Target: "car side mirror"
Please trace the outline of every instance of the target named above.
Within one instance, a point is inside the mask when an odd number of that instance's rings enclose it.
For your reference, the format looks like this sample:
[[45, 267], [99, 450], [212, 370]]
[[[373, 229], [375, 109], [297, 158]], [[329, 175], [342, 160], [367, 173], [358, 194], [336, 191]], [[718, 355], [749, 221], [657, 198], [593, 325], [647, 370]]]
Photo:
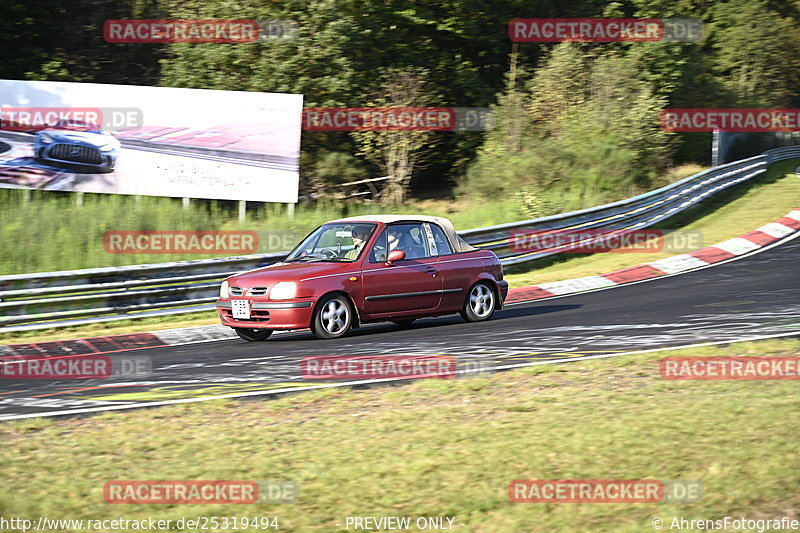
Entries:
[[395, 262], [404, 260], [406, 256], [404, 251], [396, 249], [390, 252], [386, 261], [386, 266], [392, 266]]

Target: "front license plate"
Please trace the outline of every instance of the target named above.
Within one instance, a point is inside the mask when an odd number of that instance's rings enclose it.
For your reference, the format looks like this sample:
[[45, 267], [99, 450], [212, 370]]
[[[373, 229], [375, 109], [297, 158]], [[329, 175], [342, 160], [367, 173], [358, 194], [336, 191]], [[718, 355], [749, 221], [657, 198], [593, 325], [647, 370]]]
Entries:
[[251, 319], [250, 304], [248, 300], [231, 300], [232, 308], [232, 312], [233, 318], [246, 319]]

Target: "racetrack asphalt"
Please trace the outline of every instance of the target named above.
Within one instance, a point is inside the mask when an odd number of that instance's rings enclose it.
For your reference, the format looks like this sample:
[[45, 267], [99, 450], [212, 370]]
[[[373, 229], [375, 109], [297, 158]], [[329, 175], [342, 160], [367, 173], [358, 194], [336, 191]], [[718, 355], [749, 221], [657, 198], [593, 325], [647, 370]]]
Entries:
[[422, 319], [405, 331], [390, 323], [368, 325], [343, 338], [329, 341], [316, 340], [308, 330], [275, 334], [268, 341], [250, 343], [238, 340], [223, 340], [107, 354], [116, 364], [125, 359], [146, 361], [151, 370], [145, 377], [83, 380], [0, 379], [0, 420], [18, 416], [76, 411], [87, 408], [149, 404], [160, 401], [300, 387], [320, 382], [302, 378], [299, 360], [308, 356], [448, 355], [454, 357], [461, 368], [489, 370], [493, 367], [549, 359], [578, 359], [588, 356], [710, 342], [731, 341], [757, 336], [800, 333], [800, 239], [788, 239], [778, 246], [726, 263], [683, 274], [604, 290], [510, 305], [486, 322], [467, 324], [458, 316]]

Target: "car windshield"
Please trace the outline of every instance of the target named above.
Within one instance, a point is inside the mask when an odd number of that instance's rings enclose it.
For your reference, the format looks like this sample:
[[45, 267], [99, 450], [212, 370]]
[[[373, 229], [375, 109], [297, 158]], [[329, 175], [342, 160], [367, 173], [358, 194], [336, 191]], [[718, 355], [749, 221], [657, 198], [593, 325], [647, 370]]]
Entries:
[[61, 120], [52, 128], [55, 129], [83, 132], [98, 133], [102, 133], [102, 129], [98, 126], [96, 124], [79, 121], [71, 121]]
[[376, 224], [368, 223], [329, 223], [321, 226], [313, 232], [286, 257], [285, 262], [316, 262], [320, 261], [343, 262], [353, 262], [360, 257], [367, 242], [376, 228]]

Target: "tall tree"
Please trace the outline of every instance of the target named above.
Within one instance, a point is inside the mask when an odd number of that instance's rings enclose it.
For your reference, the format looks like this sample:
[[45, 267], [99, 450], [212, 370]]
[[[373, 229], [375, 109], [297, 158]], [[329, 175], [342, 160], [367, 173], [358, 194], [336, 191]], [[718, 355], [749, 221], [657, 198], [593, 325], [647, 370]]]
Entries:
[[800, 30], [796, 20], [786, 19], [770, 9], [766, 0], [731, 0], [717, 4], [714, 9], [715, 26], [712, 36], [715, 53], [715, 71], [721, 78], [730, 98], [730, 106], [777, 107], [784, 106], [797, 99], [795, 92], [800, 76], [797, 67], [797, 39], [792, 37]]
[[[584, 52], [584, 45], [563, 43], [556, 46], [546, 60], [533, 74], [526, 86], [526, 119], [530, 125], [523, 135], [520, 150], [509, 150], [503, 117], [513, 116], [516, 111], [513, 98], [506, 94], [498, 96], [503, 105], [498, 106], [499, 129], [490, 133], [466, 179], [465, 189], [477, 192], [487, 198], [502, 194], [521, 193], [525, 204], [537, 204], [531, 198], [548, 197], [548, 201], [537, 203], [558, 209], [583, 207], [596, 201], [631, 193], [647, 187], [657, 171], [665, 165], [670, 136], [659, 129], [659, 114], [667, 100], [655, 94], [650, 83], [640, 78], [641, 71], [636, 60], [612, 51], [597, 56]], [[530, 216], [541, 214], [528, 212]]]
[[[434, 133], [430, 131], [410, 131], [401, 129], [397, 131], [356, 131], [351, 133], [358, 146], [358, 153], [379, 167], [384, 175], [388, 177], [380, 198], [382, 205], [401, 205], [406, 199], [409, 185], [414, 174], [424, 162], [434, 141]], [[436, 101], [436, 95], [427, 88], [426, 71], [419, 69], [389, 69], [382, 75], [379, 91], [368, 106], [385, 108], [426, 107]]]

